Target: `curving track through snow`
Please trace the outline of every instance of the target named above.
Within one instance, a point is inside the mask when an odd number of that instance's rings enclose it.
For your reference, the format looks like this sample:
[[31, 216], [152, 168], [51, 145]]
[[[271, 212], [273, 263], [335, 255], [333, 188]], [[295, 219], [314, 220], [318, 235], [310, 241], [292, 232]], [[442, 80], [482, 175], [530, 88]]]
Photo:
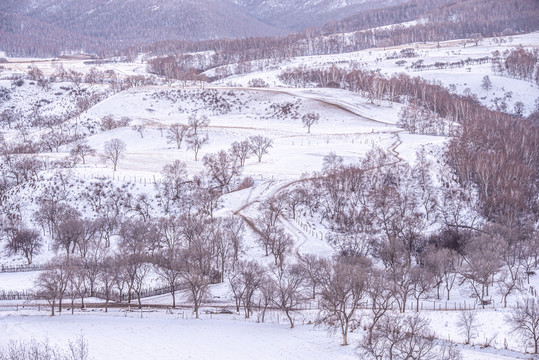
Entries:
[[[274, 197], [297, 183], [309, 181], [316, 179], [315, 177], [306, 178], [289, 181], [284, 181], [276, 183], [273, 180], [270, 185], [266, 182], [259, 185], [266, 188], [253, 200], [249, 199], [233, 212], [235, 215], [240, 216], [257, 235], [262, 233], [256, 226], [253, 220], [247, 216], [244, 212], [255, 204], [260, 203], [264, 200]], [[322, 97], [322, 95], [309, 93], [305, 95], [304, 91], [295, 91], [258, 88], [246, 88], [249, 90], [263, 91], [277, 93], [282, 93], [293, 96], [300, 97], [321, 102], [326, 105], [332, 106], [361, 118], [361, 120], [366, 120], [387, 125], [395, 125], [392, 123], [386, 122], [368, 117], [361, 113], [360, 109], [343, 100], [332, 97]], [[313, 237], [308, 234], [293, 221], [283, 216], [279, 220], [283, 226], [297, 238], [301, 242], [296, 246], [295, 253], [301, 258], [300, 249], [309, 241], [313, 241]], [[390, 132], [395, 136], [395, 140], [388, 149], [395, 157], [394, 161], [382, 166], [391, 166], [403, 161], [397, 149], [402, 143], [399, 134], [402, 130]], [[217, 87], [214, 89], [223, 89], [223, 87]], [[373, 169], [365, 169], [365, 171], [375, 170]]]

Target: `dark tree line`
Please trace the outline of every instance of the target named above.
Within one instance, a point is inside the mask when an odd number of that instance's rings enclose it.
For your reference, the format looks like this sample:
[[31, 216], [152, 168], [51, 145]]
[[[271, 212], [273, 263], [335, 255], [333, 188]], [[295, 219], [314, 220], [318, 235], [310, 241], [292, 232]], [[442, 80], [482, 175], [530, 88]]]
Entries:
[[[317, 28], [284, 37], [272, 38], [265, 37], [231, 40], [221, 40], [201, 42], [181, 42], [167, 41], [128, 50], [135, 53], [150, 52], [158, 57], [149, 62], [150, 72], [169, 77], [182, 79], [195, 80], [198, 73], [225, 65], [235, 64], [234, 66], [222, 68], [217, 76], [225, 76], [229, 73], [247, 73], [257, 69], [261, 70], [272, 63], [299, 56], [332, 54], [356, 51], [374, 47], [385, 47], [420, 42], [460, 39], [468, 39], [477, 45], [480, 38], [489, 36], [508, 35], [536, 30], [539, 7], [534, 0], [522, 0], [510, 3], [500, 0], [486, 3], [475, 0], [464, 0], [448, 4], [446, 0], [434, 1], [419, 0], [384, 9], [371, 11]], [[385, 29], [365, 30], [370, 27], [375, 27], [413, 20], [428, 18], [426, 22], [407, 27], [397, 26]], [[204, 55], [192, 55], [192, 52], [215, 51], [214, 55], [209, 58]], [[356, 32], [351, 36], [341, 34]]]

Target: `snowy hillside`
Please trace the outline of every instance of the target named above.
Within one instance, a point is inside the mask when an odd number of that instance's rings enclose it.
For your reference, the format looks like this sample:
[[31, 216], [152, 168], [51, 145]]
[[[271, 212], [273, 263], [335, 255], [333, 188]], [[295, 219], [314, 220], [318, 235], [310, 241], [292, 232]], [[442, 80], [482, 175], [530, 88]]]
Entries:
[[[537, 117], [539, 113], [539, 33], [386, 46], [330, 55], [292, 56], [235, 60], [233, 40], [227, 50], [199, 51], [157, 57], [173, 77], [158, 76], [151, 65], [156, 56], [137, 52], [132, 62], [120, 57], [96, 59], [85, 56], [48, 59], [5, 58], [0, 68], [0, 360], [19, 347], [77, 352], [77, 358], [100, 359], [389, 359], [388, 349], [395, 349], [397, 358], [438, 359], [531, 359], [539, 344], [522, 320], [538, 320], [539, 159]], [[372, 1], [235, 1], [231, 3], [182, 2], [188, 9], [205, 14], [205, 7], [219, 6], [229, 16], [242, 5], [258, 15], [311, 11], [316, 19], [363, 6], [376, 6]], [[84, 5], [88, 32], [99, 21], [120, 20], [113, 10], [152, 12], [176, 30], [176, 2], [89, 2]], [[47, 17], [60, 24], [69, 13], [53, 0], [20, 2], [25, 16]], [[370, 31], [306, 38], [303, 46], [333, 42], [344, 47]], [[393, 31], [429, 25], [424, 19], [376, 29]], [[191, 58], [191, 64], [210, 64], [224, 54], [231, 55], [218, 66], [180, 68], [181, 60]], [[138, 33], [115, 22], [117, 29], [137, 38]], [[236, 18], [247, 30], [259, 23]], [[80, 6], [72, 2], [66, 5], [75, 12]], [[197, 34], [197, 26], [184, 25]], [[234, 27], [223, 15], [222, 22]]]
[[[506, 112], [512, 112], [515, 104], [520, 101], [524, 104], [524, 114], [528, 115], [535, 110], [535, 101], [539, 96], [539, 86], [532, 81], [526, 81], [497, 73], [493, 70], [492, 59], [496, 52], [501, 54], [520, 45], [533, 50], [539, 48], [539, 33], [500, 38], [488, 38], [480, 41], [479, 45], [469, 44], [467, 39], [436, 43], [419, 43], [403, 46], [371, 49], [345, 54], [293, 58], [267, 70], [240, 75], [235, 75], [216, 81], [216, 84], [236, 83], [245, 86], [254, 79], [261, 79], [271, 86], [287, 86], [278, 79], [283, 70], [299, 67], [328, 69], [332, 66], [347, 69], [359, 68], [376, 71], [388, 76], [404, 73], [438, 83], [458, 94], [475, 95], [484, 106], [496, 109], [502, 102], [506, 103]], [[489, 77], [492, 84], [488, 90], [481, 88], [484, 76]], [[208, 77], [216, 76], [217, 68], [207, 72]], [[412, 50], [412, 56], [403, 56], [404, 51]], [[482, 63], [472, 63], [478, 59], [487, 59]], [[448, 67], [442, 64], [456, 64]]]

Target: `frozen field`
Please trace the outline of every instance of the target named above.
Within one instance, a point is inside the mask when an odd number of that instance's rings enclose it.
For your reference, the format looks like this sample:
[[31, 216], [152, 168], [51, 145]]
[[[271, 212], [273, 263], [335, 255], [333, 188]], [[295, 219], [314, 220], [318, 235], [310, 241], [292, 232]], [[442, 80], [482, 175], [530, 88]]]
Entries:
[[[321, 169], [324, 157], [333, 152], [343, 157], [344, 164], [353, 164], [373, 148], [388, 150], [395, 162], [405, 161], [414, 164], [417, 150], [425, 148], [431, 160], [436, 162], [449, 139], [445, 137], [409, 134], [396, 125], [403, 104], [373, 104], [357, 94], [343, 90], [314, 88], [300, 89], [285, 88], [277, 77], [283, 69], [300, 65], [326, 67], [335, 64], [346, 68], [355, 62], [389, 75], [401, 72], [439, 82], [459, 93], [472, 92], [485, 106], [491, 106], [495, 98], [506, 98], [510, 107], [520, 100], [526, 105], [525, 114], [530, 113], [539, 94], [537, 84], [493, 74], [489, 64], [451, 69], [415, 71], [386, 59], [387, 55], [404, 47], [368, 50], [349, 54], [297, 58], [283, 63], [273, 70], [229, 77], [208, 85], [204, 90], [194, 86], [185, 88], [178, 84], [138, 87], [109, 96], [75, 118], [68, 120], [69, 124], [87, 123], [97, 125], [104, 116], [131, 118], [130, 126], [95, 132], [87, 137], [88, 144], [98, 152], [68, 171], [68, 178], [83, 181], [106, 177], [119, 186], [130, 183], [135, 194], [152, 193], [162, 176], [162, 168], [175, 160], [185, 161], [190, 177], [204, 170], [202, 159], [205, 155], [228, 149], [232, 143], [258, 134], [272, 138], [273, 146], [259, 163], [254, 156], [248, 159], [240, 177], [253, 177], [254, 187], [224, 195], [215, 213], [216, 217], [237, 214], [252, 218], [258, 215], [256, 205], [302, 178], [308, 178]], [[101, 309], [67, 312], [51, 318], [46, 306], [20, 301], [0, 301], [0, 346], [6, 346], [9, 341], [34, 338], [65, 348], [68, 340], [83, 334], [89, 343], [91, 356], [97, 360], [114, 359], [201, 359], [245, 360], [256, 359], [341, 360], [358, 359], [356, 345], [364, 334], [361, 325], [351, 335], [351, 346], [340, 346], [341, 337], [309, 323], [316, 319], [316, 311], [296, 312], [297, 327], [291, 330], [282, 314], [270, 313], [266, 324], [257, 323], [257, 313], [247, 322], [241, 314], [225, 315], [202, 314], [202, 319], [195, 320], [188, 308], [167, 313], [164, 308], [172, 302], [169, 295], [143, 299], [144, 311], [127, 312], [114, 309], [106, 315]], [[525, 348], [505, 322], [509, 310], [500, 308], [499, 296], [494, 295], [496, 307], [477, 311], [480, 324], [474, 346], [463, 346], [464, 339], [457, 326], [458, 311], [424, 311], [437, 337], [458, 343], [466, 360], [529, 359], [527, 355], [516, 351]], [[539, 47], [539, 33], [516, 36], [502, 44], [495, 44], [493, 39], [486, 39], [478, 46], [464, 46], [458, 41], [411, 45], [426, 64], [489, 56], [494, 50], [503, 51], [522, 43], [528, 47]], [[282, 224], [294, 239], [294, 254], [313, 254], [329, 258], [335, 251], [325, 239], [327, 229], [316, 220], [301, 214], [294, 220], [284, 219]], [[166, 140], [166, 130], [176, 123], [186, 125], [191, 114], [206, 115], [211, 123], [200, 131], [209, 136], [209, 142], [201, 148], [197, 162], [185, 143], [180, 149]], [[11, 102], [0, 103], [0, 110], [16, 105], [26, 113], [32, 112], [36, 95], [47, 100], [46, 113], [55, 113], [73, 104], [55, 98], [59, 85], [47, 93], [26, 84]], [[39, 271], [0, 274], [0, 291], [24, 291], [33, 289]], [[115, 171], [102, 158], [104, 143], [118, 137], [128, 145]], [[246, 230], [244, 258], [270, 264], [273, 259], [265, 257], [251, 230]], [[145, 64], [141, 61], [134, 63], [112, 63], [101, 66], [101, 70], [113, 70], [124, 76], [145, 74]], [[212, 287], [212, 305], [233, 308], [233, 299], [227, 284]], [[448, 306], [473, 302], [467, 289], [456, 286]], [[70, 146], [63, 145], [55, 152], [38, 154], [41, 161], [60, 160], [69, 155]], [[310, 134], [302, 124], [301, 116], [309, 112], [320, 113], [320, 121], [312, 126]], [[0, 257], [0, 265], [23, 265], [26, 261], [22, 256]], [[27, 201], [32, 195], [32, 188], [19, 188], [14, 198], [16, 203]], [[12, 60], [11, 71], [25, 71], [32, 63], [25, 59]], [[84, 72], [88, 69], [80, 60], [65, 60], [65, 68]], [[297, 110], [290, 115], [277, 114], [274, 104], [291, 104]], [[54, 255], [47, 243], [43, 252], [33, 260], [42, 265]], [[46, 60], [33, 63], [47, 74], [54, 72], [54, 62]], [[271, 88], [247, 88], [248, 81], [261, 77]], [[201, 94], [203, 90], [221, 99], [213, 108]], [[480, 85], [485, 74], [491, 77], [493, 88], [487, 92]], [[18, 131], [11, 129], [2, 134], [9, 140], [21, 135]], [[521, 295], [510, 295], [509, 308], [514, 308]], [[426, 310], [436, 301], [431, 296], [422, 303]], [[35, 208], [22, 209], [24, 217], [30, 218]], [[531, 278], [530, 288], [539, 288], [539, 278]], [[30, 131], [28, 137], [39, 138], [41, 131]], [[178, 302], [186, 306], [187, 300], [178, 295]], [[0, 85], [9, 86], [10, 80], [0, 80]], [[101, 92], [106, 86], [96, 86], [91, 88]], [[162, 285], [152, 276], [152, 285]], [[141, 126], [139, 133], [132, 126]]]

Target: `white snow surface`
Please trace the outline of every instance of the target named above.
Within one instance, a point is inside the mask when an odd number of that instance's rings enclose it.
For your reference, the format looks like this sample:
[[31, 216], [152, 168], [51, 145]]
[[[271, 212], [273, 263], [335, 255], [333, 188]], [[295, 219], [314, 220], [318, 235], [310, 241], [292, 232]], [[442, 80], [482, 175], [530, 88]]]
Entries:
[[[337, 89], [284, 89], [276, 76], [285, 68], [302, 64], [311, 67], [347, 66], [355, 62], [389, 75], [403, 71], [412, 75], [438, 81], [447, 86], [454, 84], [457, 92], [463, 93], [467, 87], [488, 107], [493, 99], [511, 91], [510, 106], [517, 101], [523, 101], [529, 114], [539, 90], [534, 83], [491, 74], [490, 64], [453, 69], [413, 72], [409, 69], [395, 65], [395, 60], [384, 60], [387, 54], [408, 46], [367, 50], [349, 54], [298, 58], [267, 71], [226, 78], [206, 89], [228, 98], [232, 110], [225, 113], [206, 108], [204, 102], [187, 100], [173, 101], [158, 94], [178, 92], [194, 94], [202, 90], [194, 87], [156, 86], [131, 89], [111, 96], [72, 121], [84, 120], [97, 123], [105, 115], [132, 117], [132, 125], [144, 125], [143, 137], [129, 127], [96, 133], [87, 139], [101, 156], [104, 143], [113, 138], [121, 138], [128, 146], [116, 172], [98, 156], [90, 157], [85, 165], [78, 164], [69, 175], [84, 181], [103, 176], [113, 178], [115, 185], [133, 181], [134, 193], [150, 192], [164, 165], [176, 159], [186, 162], [190, 175], [202, 171], [202, 156], [230, 147], [231, 142], [260, 134], [273, 138], [274, 146], [259, 164], [253, 157], [248, 160], [242, 176], [251, 176], [255, 181], [255, 187], [225, 195], [215, 216], [229, 215], [242, 208], [243, 215], [254, 216], [256, 203], [269, 197], [284, 186], [321, 169], [323, 157], [332, 151], [344, 157], [346, 163], [353, 163], [375, 146], [394, 150], [403, 161], [414, 162], [416, 151], [422, 147], [437, 152], [446, 144], [448, 138], [408, 134], [395, 126], [402, 104], [372, 104], [357, 94]], [[169, 306], [171, 295], [143, 299], [144, 311], [122, 312], [114, 309], [106, 314], [100, 309], [50, 317], [46, 306], [37, 311], [35, 302], [15, 301], [0, 302], [0, 346], [5, 346], [9, 341], [34, 338], [64, 347], [67, 341], [82, 333], [88, 341], [92, 356], [96, 359], [301, 359], [358, 359], [356, 346], [341, 347], [339, 334], [332, 335], [308, 323], [317, 317], [314, 311], [296, 312], [297, 327], [291, 330], [279, 313], [269, 313], [266, 325], [257, 323], [256, 318], [245, 321], [242, 315], [210, 315], [203, 312], [201, 320], [193, 319], [190, 309], [174, 310], [171, 315], [150, 306]], [[524, 346], [511, 331], [505, 320], [508, 310], [502, 308], [496, 294], [494, 305], [485, 310], [476, 309], [480, 320], [479, 333], [472, 346], [461, 346], [465, 359], [525, 359]], [[530, 48], [539, 46], [539, 32], [515, 37], [503, 44], [494, 44], [493, 39], [486, 39], [478, 46], [463, 46], [460, 41], [431, 44], [410, 44], [429, 63], [487, 56], [494, 50], [504, 51], [521, 43]], [[464, 337], [459, 333], [456, 323], [459, 312], [450, 308], [474, 304], [466, 287], [456, 287], [452, 292], [447, 311], [426, 310], [435, 306], [445, 308], [446, 304], [431, 297], [422, 301], [423, 312], [431, 321], [431, 327], [440, 338], [463, 343]], [[210, 126], [202, 131], [209, 135], [210, 141], [200, 152], [198, 161], [194, 161], [193, 152], [168, 143], [160, 132], [176, 122], [184, 124], [191, 113], [209, 116]], [[297, 221], [287, 220], [283, 225], [294, 235], [297, 252], [330, 256], [334, 251], [324, 239], [326, 229], [314, 220], [299, 215]], [[321, 115], [320, 123], [313, 125], [309, 135], [298, 118], [275, 118], [272, 114], [271, 104], [297, 103], [299, 116], [313, 110]], [[0, 273], [0, 291], [22, 291], [31, 289], [39, 272]], [[227, 284], [211, 287], [212, 299], [209, 306], [231, 306], [233, 302]], [[135, 63], [106, 64], [103, 69], [112, 69], [126, 75], [145, 73], [143, 61]], [[244, 257], [262, 259], [264, 253], [248, 232]], [[263, 78], [273, 88], [255, 89], [245, 87], [254, 78]], [[58, 153], [42, 154], [43, 159], [60, 159], [68, 155], [69, 146], [62, 146]], [[490, 75], [494, 88], [487, 93], [480, 86], [483, 75]], [[66, 67], [84, 71], [88, 68], [79, 60], [64, 61]], [[21, 58], [8, 72], [24, 71], [31, 63]], [[32, 98], [23, 94], [17, 100], [22, 108], [31, 108]], [[25, 264], [22, 256], [0, 260], [4, 264]], [[52, 73], [54, 64], [47, 60], [33, 63]], [[43, 263], [54, 254], [47, 249], [33, 261]], [[351, 344], [357, 344], [362, 335], [361, 327], [351, 335]], [[19, 201], [27, 201], [30, 189], [19, 189]], [[62, 100], [51, 104], [47, 110], [51, 112], [64, 106]], [[521, 296], [513, 295], [508, 299], [511, 309]], [[530, 287], [539, 288], [539, 279], [532, 277]], [[244, 88], [230, 88], [227, 83], [239, 84]], [[186, 305], [185, 297], [178, 296], [178, 303]], [[491, 347], [481, 348], [491, 338]], [[14, 130], [5, 136], [18, 136]], [[28, 94], [37, 90], [28, 88]]]

